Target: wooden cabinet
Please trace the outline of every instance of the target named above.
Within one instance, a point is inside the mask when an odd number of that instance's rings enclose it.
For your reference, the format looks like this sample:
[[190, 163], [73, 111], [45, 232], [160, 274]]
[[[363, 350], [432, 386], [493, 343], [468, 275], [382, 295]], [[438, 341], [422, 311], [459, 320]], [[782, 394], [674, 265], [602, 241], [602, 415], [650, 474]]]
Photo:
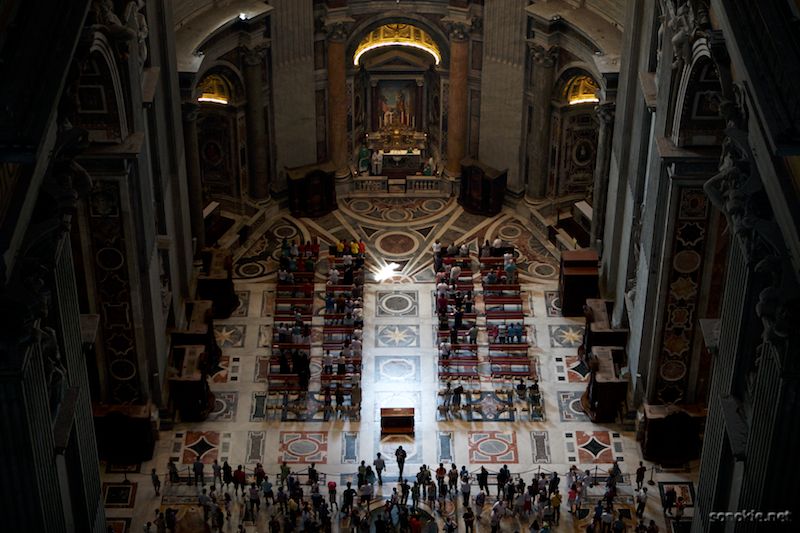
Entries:
[[628, 380], [620, 376], [620, 359], [624, 359], [624, 352], [605, 346], [597, 346], [593, 348], [589, 362], [591, 373], [590, 379], [585, 392], [581, 399], [581, 403], [584, 410], [593, 422], [614, 422], [621, 411], [621, 406], [627, 399]]
[[563, 251], [561, 255], [561, 263], [559, 285], [562, 313], [564, 317], [577, 316], [583, 316], [583, 308], [588, 298], [597, 298], [599, 294], [599, 257], [596, 251], [589, 249]]
[[213, 301], [213, 318], [228, 318], [236, 310], [240, 303], [234, 289], [232, 274], [233, 261], [229, 251], [212, 248], [206, 248], [201, 253], [203, 269], [198, 277], [197, 286], [197, 294], [200, 299]]
[[646, 460], [656, 462], [666, 466], [685, 466], [686, 462], [699, 458], [702, 440], [701, 436], [708, 410], [702, 405], [652, 405], [644, 402], [643, 406], [644, 416], [643, 422], [644, 428], [641, 446], [643, 456]]
[[485, 165], [474, 159], [468, 158], [461, 161], [461, 173], [460, 190], [458, 202], [467, 212], [487, 216], [492, 216], [498, 214], [502, 208], [507, 179], [507, 170], [501, 171]]
[[381, 416], [381, 433], [389, 433], [414, 434], [414, 408], [382, 408], [380, 412]]
[[314, 218], [326, 215], [337, 208], [335, 184], [335, 167], [331, 162], [310, 165], [286, 169], [289, 198], [289, 206], [292, 216]]

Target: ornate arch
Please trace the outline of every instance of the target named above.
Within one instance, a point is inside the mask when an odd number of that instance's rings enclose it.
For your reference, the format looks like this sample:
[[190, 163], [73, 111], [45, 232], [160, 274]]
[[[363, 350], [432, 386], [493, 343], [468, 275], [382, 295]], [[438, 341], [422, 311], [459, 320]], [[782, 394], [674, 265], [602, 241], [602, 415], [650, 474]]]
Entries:
[[198, 87], [207, 76], [214, 74], [220, 75], [226, 79], [231, 85], [232, 97], [230, 104], [234, 105], [238, 105], [245, 99], [243, 74], [237, 66], [229, 61], [221, 59], [217, 59], [209, 62], [204, 61], [197, 73], [192, 91], [192, 100], [196, 100], [198, 96]]
[[374, 30], [384, 25], [397, 23], [413, 25], [423, 30], [435, 41], [441, 55], [441, 64], [449, 67], [449, 39], [446, 33], [441, 28], [425, 17], [417, 14], [397, 11], [390, 11], [385, 13], [379, 13], [368, 17], [354, 25], [349, 33], [346, 43], [347, 58], [352, 58], [359, 44], [365, 36]]

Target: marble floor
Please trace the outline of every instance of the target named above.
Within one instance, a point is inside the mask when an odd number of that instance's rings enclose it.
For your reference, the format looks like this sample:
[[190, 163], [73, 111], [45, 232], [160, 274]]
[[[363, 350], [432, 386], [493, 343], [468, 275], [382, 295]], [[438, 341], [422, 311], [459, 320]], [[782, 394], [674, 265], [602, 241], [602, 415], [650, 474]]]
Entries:
[[[483, 464], [493, 473], [504, 464], [527, 481], [540, 472], [560, 472], [566, 502], [565, 472], [572, 464], [601, 473], [616, 459], [624, 474], [633, 474], [642, 456], [632, 426], [591, 423], [580, 410], [578, 398], [585, 388], [588, 371], [575, 355], [583, 332], [582, 320], [560, 317], [557, 291], [557, 262], [549, 247], [524, 221], [509, 211], [489, 219], [467, 214], [451, 199], [372, 199], [360, 198], [340, 202], [340, 210], [319, 219], [294, 219], [286, 214], [258, 229], [246, 247], [235, 255], [236, 288], [242, 304], [229, 319], [215, 321], [216, 336], [224, 354], [219, 369], [210, 379], [217, 403], [209, 419], [201, 423], [180, 423], [160, 433], [153, 460], [139, 465], [103, 465], [104, 497], [109, 524], [116, 532], [141, 531], [156, 509], [178, 508], [187, 521], [197, 512], [197, 487], [163, 486], [161, 496], [155, 496], [149, 474], [153, 467], [164, 476], [168, 459], [173, 458], [184, 471], [199, 457], [207, 466], [216, 459], [252, 469], [258, 461], [273, 475], [282, 460], [300, 472], [314, 462], [319, 472], [341, 485], [354, 477], [357, 464], [381, 451], [389, 464], [380, 496], [389, 495], [397, 474], [393, 451], [401, 443], [408, 452], [405, 472], [415, 472], [421, 464], [455, 463], [475, 473]], [[368, 267], [374, 273], [388, 261], [399, 264], [396, 276], [381, 283], [368, 281], [365, 290], [364, 362], [362, 372], [363, 401], [360, 420], [330, 419], [314, 413], [282, 420], [266, 409], [266, 368], [272, 334], [275, 293], [275, 247], [283, 237], [332, 242], [336, 239], [362, 239], [367, 243]], [[481, 241], [499, 236], [516, 244], [529, 352], [535, 359], [544, 401], [544, 419], [531, 421], [518, 400], [510, 410], [501, 404], [508, 384], [491, 380], [488, 371], [481, 369], [480, 394], [472, 394], [473, 403], [502, 405], [498, 410], [483, 409], [481, 417], [446, 417], [439, 411], [431, 242], [468, 241], [474, 256]], [[655, 519], [662, 531], [683, 531], [682, 524], [667, 523], [661, 508], [659, 492], [667, 484], [677, 484], [679, 492], [691, 498], [698, 466], [688, 466], [678, 471], [655, 470], [645, 517]], [[416, 434], [380, 438], [379, 414], [380, 407], [415, 407]], [[321, 332], [324, 283], [328, 263], [321, 259], [317, 269], [314, 332]], [[618, 506], [627, 517], [633, 515], [633, 488], [629, 481], [619, 485]], [[312, 390], [319, 388], [321, 334], [312, 336]], [[585, 516], [572, 516], [563, 511], [559, 531], [581, 531], [590, 519]], [[269, 513], [263, 505], [256, 525], [246, 524], [246, 531], [265, 531]], [[528, 525], [511, 516], [502, 522], [502, 531], [527, 530]], [[479, 344], [486, 342], [485, 321], [479, 318]], [[235, 508], [233, 521], [226, 524], [225, 531], [236, 531], [239, 514]], [[602, 496], [602, 486], [589, 490], [590, 503]], [[461, 517], [461, 502], [454, 500], [447, 508]], [[489, 531], [488, 520], [478, 524], [477, 531]], [[481, 347], [478, 357], [485, 358], [487, 348]]]

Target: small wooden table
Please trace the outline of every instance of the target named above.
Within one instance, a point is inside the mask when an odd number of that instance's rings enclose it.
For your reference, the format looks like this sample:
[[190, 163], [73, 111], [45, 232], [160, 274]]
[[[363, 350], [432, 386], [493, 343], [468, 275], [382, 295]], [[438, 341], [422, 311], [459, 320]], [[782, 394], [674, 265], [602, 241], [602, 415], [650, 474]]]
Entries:
[[381, 433], [400, 433], [404, 434], [409, 433], [414, 434], [414, 408], [382, 408], [380, 412], [381, 416]]

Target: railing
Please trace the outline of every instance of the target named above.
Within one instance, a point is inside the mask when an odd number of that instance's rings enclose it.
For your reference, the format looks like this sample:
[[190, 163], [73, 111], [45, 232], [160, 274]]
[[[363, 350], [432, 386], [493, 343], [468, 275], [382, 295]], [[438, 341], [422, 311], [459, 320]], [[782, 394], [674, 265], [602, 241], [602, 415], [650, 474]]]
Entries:
[[353, 179], [353, 194], [363, 194], [388, 193], [388, 178], [384, 176], [360, 176]]
[[406, 190], [409, 195], [437, 195], [441, 193], [440, 185], [442, 180], [440, 178], [432, 176], [410, 176], [406, 178]]
[[[351, 195], [356, 196], [364, 196], [395, 193], [413, 197], [432, 197], [445, 195], [449, 192], [443, 188], [444, 184], [442, 178], [435, 176], [408, 176], [394, 181], [390, 191], [389, 178], [385, 176], [357, 176], [352, 180]], [[398, 180], [401, 186], [397, 190]], [[401, 185], [404, 180], [405, 186]]]

